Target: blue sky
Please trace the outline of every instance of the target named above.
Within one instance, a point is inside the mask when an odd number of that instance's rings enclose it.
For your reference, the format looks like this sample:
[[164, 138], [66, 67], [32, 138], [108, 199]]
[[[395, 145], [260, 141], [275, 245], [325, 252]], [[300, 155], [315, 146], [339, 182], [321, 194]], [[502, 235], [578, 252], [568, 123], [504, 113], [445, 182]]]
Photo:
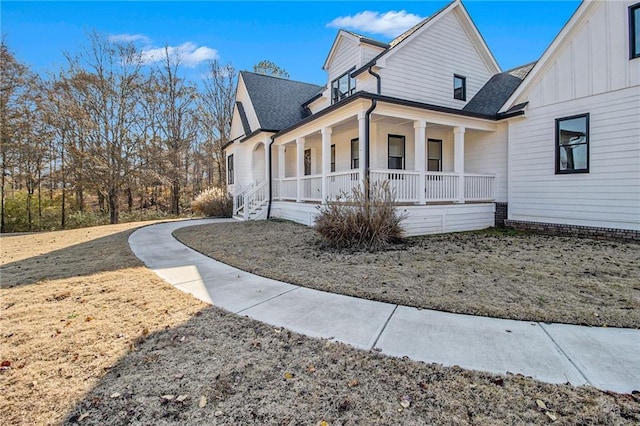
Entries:
[[[398, 1], [262, 2], [235, 1], [159, 2], [150, 1], [128, 2], [123, 1], [101, 2], [84, 1], [66, 2], [51, 1], [41, 2], [3, 0], [0, 4], [2, 31], [5, 41], [18, 58], [40, 73], [59, 68], [65, 64], [63, 52], [73, 53], [86, 44], [86, 32], [94, 30], [107, 36], [134, 39], [138, 46], [145, 51], [149, 62], [153, 61], [155, 50], [167, 45], [180, 51], [184, 58], [186, 76], [197, 80], [202, 73], [201, 62], [214, 57], [225, 63], [231, 62], [238, 70], [249, 69], [262, 59], [271, 60], [289, 72], [292, 79], [324, 85], [326, 77], [322, 67], [339, 27], [344, 27], [386, 42], [421, 18], [429, 16], [449, 2], [445, 1]], [[538, 59], [579, 5], [579, 1], [492, 1], [466, 0], [464, 4], [500, 65], [505, 70]]]

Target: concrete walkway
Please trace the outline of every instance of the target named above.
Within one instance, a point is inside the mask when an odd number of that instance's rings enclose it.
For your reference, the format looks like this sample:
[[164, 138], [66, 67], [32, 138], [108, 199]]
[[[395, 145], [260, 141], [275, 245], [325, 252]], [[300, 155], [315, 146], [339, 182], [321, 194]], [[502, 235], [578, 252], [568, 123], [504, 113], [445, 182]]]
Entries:
[[211, 259], [185, 246], [172, 237], [172, 232], [179, 228], [223, 221], [206, 219], [166, 223], [140, 228], [130, 236], [129, 243], [135, 255], [162, 278], [179, 289], [226, 310], [310, 336], [334, 339], [365, 350], [375, 349], [392, 356], [406, 356], [415, 360], [495, 373], [518, 373], [551, 383], [588, 384], [601, 389], [625, 393], [640, 389], [640, 330], [590, 327], [499, 319], [447, 313], [367, 300], [309, 289], [253, 275]]

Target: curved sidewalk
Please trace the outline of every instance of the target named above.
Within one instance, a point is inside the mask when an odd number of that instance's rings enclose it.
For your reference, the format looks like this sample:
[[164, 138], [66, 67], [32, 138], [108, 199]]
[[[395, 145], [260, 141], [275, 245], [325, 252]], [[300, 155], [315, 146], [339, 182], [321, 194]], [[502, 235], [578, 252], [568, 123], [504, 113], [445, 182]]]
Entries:
[[640, 330], [590, 327], [499, 319], [447, 313], [367, 300], [310, 289], [253, 275], [207, 257], [183, 245], [171, 236], [174, 230], [184, 227], [220, 222], [226, 220], [205, 219], [156, 224], [138, 229], [129, 237], [129, 244], [135, 255], [167, 282], [200, 299], [235, 313], [310, 336], [332, 339], [366, 350], [373, 349], [392, 356], [406, 356], [415, 360], [496, 373], [517, 373], [550, 383], [588, 384], [601, 389], [625, 393], [640, 389]]

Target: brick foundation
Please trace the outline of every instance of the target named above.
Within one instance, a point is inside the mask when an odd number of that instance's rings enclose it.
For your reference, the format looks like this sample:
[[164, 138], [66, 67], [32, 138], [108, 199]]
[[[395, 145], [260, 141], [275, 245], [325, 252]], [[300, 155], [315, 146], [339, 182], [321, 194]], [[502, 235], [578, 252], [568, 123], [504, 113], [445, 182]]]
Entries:
[[589, 238], [601, 240], [608, 240], [640, 243], [640, 230], [630, 230], [611, 228], [604, 228], [573, 225], [533, 222], [509, 220], [504, 220], [504, 225], [517, 230], [533, 232], [551, 235], [555, 235], [570, 236], [582, 238]]
[[495, 227], [500, 228], [505, 228], [505, 222], [508, 218], [508, 203], [495, 202]]

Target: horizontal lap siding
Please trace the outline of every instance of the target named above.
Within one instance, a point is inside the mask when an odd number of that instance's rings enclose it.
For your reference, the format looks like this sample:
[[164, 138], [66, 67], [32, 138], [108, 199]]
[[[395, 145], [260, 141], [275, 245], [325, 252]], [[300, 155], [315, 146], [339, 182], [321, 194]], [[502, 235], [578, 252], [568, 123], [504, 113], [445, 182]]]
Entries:
[[339, 77], [351, 68], [357, 65], [359, 57], [359, 52], [357, 44], [353, 41], [342, 38], [337, 47], [333, 58], [328, 69], [329, 84], [329, 88], [331, 81]]
[[383, 94], [396, 97], [456, 108], [462, 108], [466, 102], [453, 99], [453, 75], [458, 74], [466, 77], [467, 92], [467, 103], [489, 79], [491, 74], [464, 30], [454, 13], [444, 16], [432, 26], [417, 36], [404, 42], [398, 47], [398, 51], [390, 56], [386, 62], [386, 66], [381, 70]]
[[[532, 109], [528, 112], [525, 120], [511, 124], [509, 151], [510, 159], [509, 218], [515, 220], [572, 224], [589, 226], [628, 229], [640, 229], [640, 87], [636, 86], [627, 89]], [[582, 113], [590, 113], [590, 170], [588, 174], [555, 175], [555, 119]]]
[[[475, 204], [440, 206], [416, 206], [398, 207], [398, 213], [406, 213], [407, 217], [402, 222], [406, 236], [424, 235], [448, 232], [458, 232], [485, 229], [494, 226], [495, 205], [491, 204]], [[285, 202], [273, 202], [271, 212], [271, 217], [289, 220], [305, 225], [310, 226], [314, 223], [315, 217], [318, 213], [318, 205], [312, 204]]]

